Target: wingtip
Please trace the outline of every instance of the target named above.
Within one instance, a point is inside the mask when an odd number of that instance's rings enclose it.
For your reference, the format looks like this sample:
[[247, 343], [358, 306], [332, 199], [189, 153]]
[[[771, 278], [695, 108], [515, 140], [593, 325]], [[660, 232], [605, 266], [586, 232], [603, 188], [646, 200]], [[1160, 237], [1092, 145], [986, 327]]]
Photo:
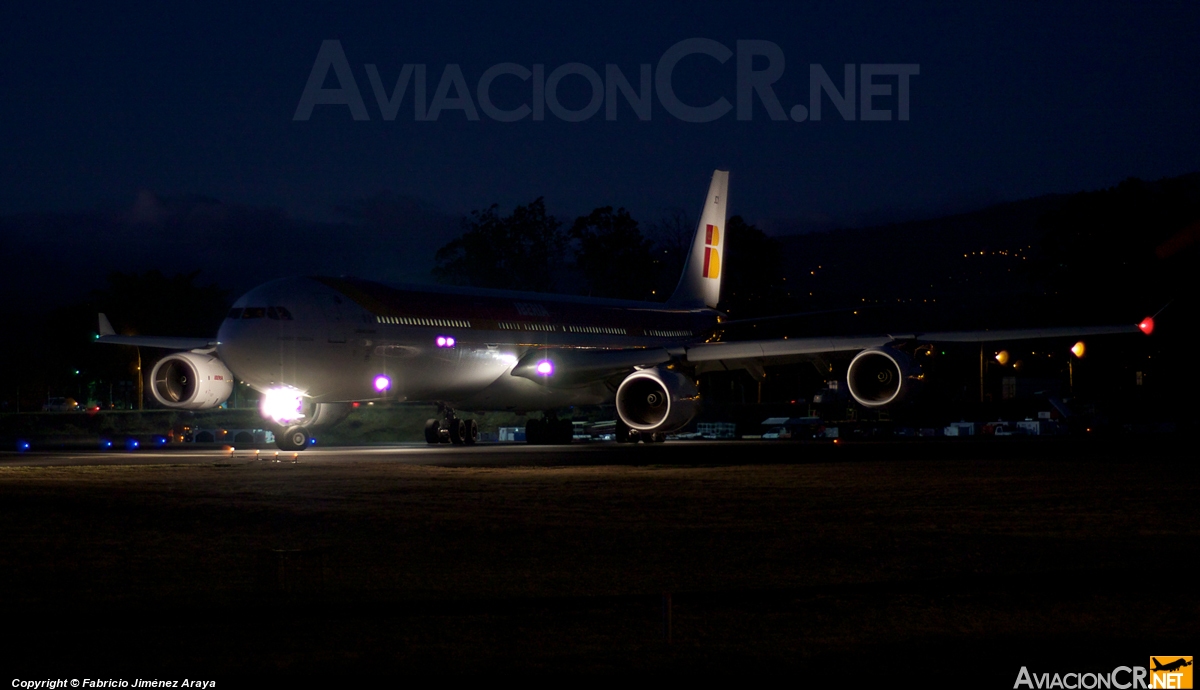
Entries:
[[100, 336], [110, 336], [115, 335], [115, 331], [112, 326], [107, 316], [103, 313], [99, 313], [98, 318], [98, 331]]

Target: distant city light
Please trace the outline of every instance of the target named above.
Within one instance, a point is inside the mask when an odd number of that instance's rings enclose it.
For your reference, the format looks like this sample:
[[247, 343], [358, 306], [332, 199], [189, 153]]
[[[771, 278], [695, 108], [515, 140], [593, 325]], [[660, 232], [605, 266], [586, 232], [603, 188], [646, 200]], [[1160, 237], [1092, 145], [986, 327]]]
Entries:
[[996, 354], [995, 357], [999, 364], [1004, 365], [1008, 364], [1009, 358], [1009, 354], [1006, 350], [1002, 350]]
[[383, 392], [387, 390], [391, 387], [391, 381], [389, 377], [385, 375], [378, 375], [374, 380], [374, 386], [377, 392]]
[[549, 360], [542, 360], [537, 363], [535, 370], [537, 374], [543, 376], [549, 376], [553, 374], [554, 370], [554, 364]]
[[1085, 345], [1083, 341], [1079, 341], [1070, 348], [1071, 353], [1075, 355], [1078, 358], [1082, 358], [1084, 355], [1086, 350]]

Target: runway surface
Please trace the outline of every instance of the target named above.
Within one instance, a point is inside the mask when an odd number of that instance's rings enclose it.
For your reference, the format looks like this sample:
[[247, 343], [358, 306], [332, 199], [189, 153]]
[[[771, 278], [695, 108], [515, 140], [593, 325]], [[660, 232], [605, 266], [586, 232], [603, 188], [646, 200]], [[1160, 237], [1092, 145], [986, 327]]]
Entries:
[[220, 677], [229, 688], [260, 674], [349, 677], [396, 674], [630, 672], [678, 675], [785, 671], [798, 682], [907, 681], [1012, 688], [1018, 671], [1107, 671], [1120, 664], [1147, 664], [1148, 654], [1191, 654], [1200, 624], [1193, 565], [1200, 556], [1200, 479], [1190, 452], [1165, 439], [1010, 439], [990, 442], [686, 442], [644, 445], [313, 448], [295, 457], [270, 450], [0, 453], [0, 584], [6, 619], [18, 634], [5, 662], [14, 677]]
[[416, 443], [339, 447], [314, 446], [300, 452], [280, 451], [271, 446], [247, 447], [210, 447], [181, 444], [125, 450], [40, 450], [0, 452], [0, 466], [29, 466], [210, 465], [258, 461], [323, 465], [370, 462], [463, 467], [638, 465], [651, 464], [709, 464], [729, 465], [851, 461], [855, 460], [1008, 457], [1065, 457], [1107, 460], [1143, 455], [1150, 449], [1171, 450], [1171, 443], [1162, 440], [1135, 438], [1017, 437], [1013, 438], [931, 439], [808, 441], [782, 440], [674, 441], [663, 444], [620, 444], [613, 442], [579, 442], [568, 445], [529, 445], [522, 443], [482, 443], [472, 447]]

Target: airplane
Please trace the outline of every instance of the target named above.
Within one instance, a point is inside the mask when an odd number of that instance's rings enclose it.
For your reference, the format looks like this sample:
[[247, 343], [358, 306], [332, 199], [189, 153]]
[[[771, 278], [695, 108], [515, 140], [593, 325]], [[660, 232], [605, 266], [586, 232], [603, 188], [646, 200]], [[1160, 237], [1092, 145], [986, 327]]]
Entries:
[[1191, 666], [1192, 662], [1186, 657], [1182, 657], [1172, 662], [1165, 664], [1161, 664], [1158, 659], [1152, 657], [1154, 667], [1150, 670], [1155, 671], [1165, 671], [1170, 672], [1177, 671], [1184, 667]]
[[459, 417], [458, 410], [544, 410], [544, 418], [527, 421], [528, 443], [570, 443], [571, 421], [557, 418], [555, 411], [578, 405], [615, 404], [617, 441], [656, 443], [691, 422], [701, 405], [696, 378], [708, 371], [742, 368], [761, 372], [762, 365], [795, 361], [831, 353], [854, 353], [845, 375], [851, 397], [861, 405], [873, 409], [898, 402], [912, 391], [922, 371], [910, 354], [916, 345], [939, 342], [980, 342], [1153, 331], [1152, 316], [1136, 325], [797, 338], [724, 342], [712, 336], [726, 319], [717, 307], [722, 283], [729, 182], [729, 171], [715, 170], [681, 278], [665, 304], [510, 291], [421, 285], [393, 285], [345, 277], [294, 277], [266, 283], [237, 298], [214, 339], [117, 335], [105, 315], [100, 313], [98, 342], [173, 350], [154, 365], [149, 378], [151, 396], [164, 407], [193, 410], [217, 407], [230, 396], [236, 379], [261, 392], [261, 413], [281, 430], [275, 437], [281, 449], [299, 451], [314, 443], [314, 429], [341, 420], [355, 401], [436, 402], [440, 417], [425, 422], [425, 439], [430, 443], [474, 444], [478, 438], [477, 422]]

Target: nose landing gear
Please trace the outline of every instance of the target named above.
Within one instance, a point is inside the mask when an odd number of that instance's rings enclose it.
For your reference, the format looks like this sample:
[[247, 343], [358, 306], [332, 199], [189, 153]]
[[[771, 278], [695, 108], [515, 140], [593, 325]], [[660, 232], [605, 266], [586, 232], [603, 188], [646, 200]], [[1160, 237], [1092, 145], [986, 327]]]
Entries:
[[310, 445], [312, 436], [308, 429], [300, 426], [293, 426], [287, 428], [280, 433], [276, 435], [276, 445], [280, 450], [289, 451], [300, 451], [305, 449]]

